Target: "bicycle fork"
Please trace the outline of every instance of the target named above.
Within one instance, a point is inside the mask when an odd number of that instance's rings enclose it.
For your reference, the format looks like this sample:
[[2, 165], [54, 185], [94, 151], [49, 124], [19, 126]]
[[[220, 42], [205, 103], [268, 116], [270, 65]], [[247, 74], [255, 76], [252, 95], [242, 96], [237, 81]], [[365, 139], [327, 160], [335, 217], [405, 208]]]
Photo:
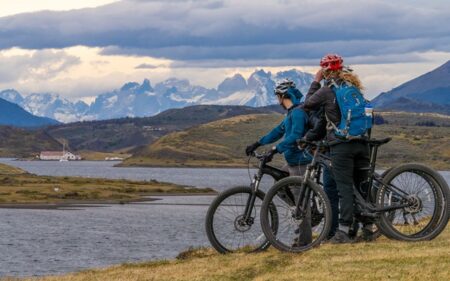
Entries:
[[247, 201], [244, 213], [244, 218], [245, 222], [249, 222], [251, 217], [252, 212], [256, 199], [257, 196], [256, 195], [260, 184], [261, 178], [259, 175], [257, 177], [256, 175], [253, 181], [251, 187], [252, 191]]

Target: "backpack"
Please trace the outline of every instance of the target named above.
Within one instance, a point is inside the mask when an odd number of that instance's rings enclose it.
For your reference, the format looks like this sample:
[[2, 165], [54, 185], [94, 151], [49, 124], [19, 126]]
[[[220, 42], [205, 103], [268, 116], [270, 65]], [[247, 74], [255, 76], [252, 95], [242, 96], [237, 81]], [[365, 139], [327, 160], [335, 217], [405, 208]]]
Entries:
[[370, 129], [372, 128], [373, 118], [373, 108], [367, 100], [365, 100], [359, 89], [349, 83], [344, 82], [339, 85], [335, 83], [330, 87], [335, 93], [336, 97], [336, 101], [339, 107], [341, 114], [341, 120], [338, 125], [331, 123], [327, 116], [327, 120], [333, 128], [337, 137], [347, 139], [363, 138], [367, 133], [370, 134]]

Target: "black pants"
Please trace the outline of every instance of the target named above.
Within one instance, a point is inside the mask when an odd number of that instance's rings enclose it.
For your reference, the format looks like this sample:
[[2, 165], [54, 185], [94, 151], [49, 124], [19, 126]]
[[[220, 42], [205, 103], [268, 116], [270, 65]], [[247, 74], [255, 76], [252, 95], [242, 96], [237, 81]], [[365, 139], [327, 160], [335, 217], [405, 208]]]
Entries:
[[359, 169], [369, 167], [370, 160], [369, 153], [369, 145], [360, 141], [350, 141], [333, 145], [331, 148], [331, 153], [332, 171], [334, 179], [336, 183], [339, 194], [340, 215], [339, 220], [339, 224], [345, 226], [351, 226], [353, 222], [354, 210], [354, 198], [353, 185], [358, 187], [362, 181], [366, 180], [368, 171]]

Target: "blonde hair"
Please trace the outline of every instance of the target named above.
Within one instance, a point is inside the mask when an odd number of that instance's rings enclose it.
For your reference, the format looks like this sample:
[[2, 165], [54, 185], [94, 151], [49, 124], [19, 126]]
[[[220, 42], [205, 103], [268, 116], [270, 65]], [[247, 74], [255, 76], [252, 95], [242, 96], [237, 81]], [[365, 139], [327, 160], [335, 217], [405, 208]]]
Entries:
[[361, 81], [357, 75], [352, 72], [348, 70], [339, 70], [335, 71], [326, 71], [323, 76], [327, 79], [334, 77], [335, 78], [342, 79], [342, 80], [351, 84], [360, 90], [360, 91], [364, 90], [364, 86], [363, 86]]

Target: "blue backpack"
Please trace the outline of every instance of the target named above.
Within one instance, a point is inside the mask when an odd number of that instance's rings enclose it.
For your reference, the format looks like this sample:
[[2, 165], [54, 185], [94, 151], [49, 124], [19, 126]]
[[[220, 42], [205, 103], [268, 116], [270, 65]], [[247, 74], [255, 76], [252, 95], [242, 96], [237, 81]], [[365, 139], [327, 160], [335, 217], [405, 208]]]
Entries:
[[341, 121], [337, 126], [326, 118], [333, 128], [337, 137], [348, 139], [362, 138], [367, 134], [372, 127], [373, 117], [373, 108], [367, 100], [365, 100], [359, 89], [348, 83], [343, 83], [339, 86], [335, 83], [330, 87], [335, 93], [336, 97], [336, 101], [339, 107], [341, 114]]

